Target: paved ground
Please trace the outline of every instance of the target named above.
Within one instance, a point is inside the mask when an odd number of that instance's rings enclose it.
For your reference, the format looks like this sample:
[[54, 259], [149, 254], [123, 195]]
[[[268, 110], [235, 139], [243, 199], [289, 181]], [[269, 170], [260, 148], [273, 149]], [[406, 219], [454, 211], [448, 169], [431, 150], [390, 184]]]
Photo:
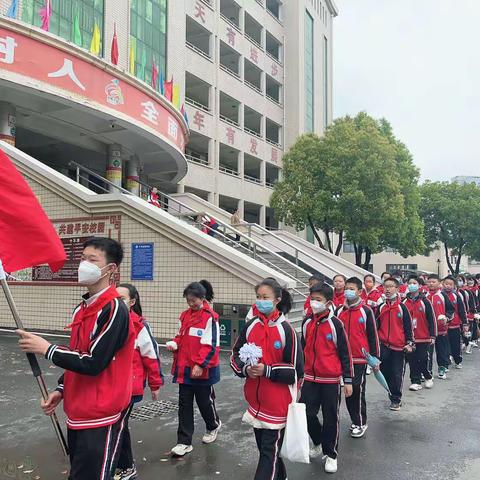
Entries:
[[[368, 378], [369, 429], [365, 438], [356, 440], [348, 437], [346, 409], [342, 406], [342, 429], [340, 441], [339, 470], [334, 479], [444, 480], [468, 480], [480, 478], [480, 422], [478, 388], [480, 381], [480, 353], [477, 349], [472, 355], [465, 359], [463, 371], [452, 371], [447, 381], [437, 381], [433, 390], [405, 394], [403, 411], [397, 413], [388, 411], [386, 398], [373, 377]], [[252, 479], [257, 457], [252, 432], [240, 422], [244, 409], [242, 382], [230, 373], [226, 355], [222, 359], [223, 367], [223, 379], [217, 389], [218, 409], [225, 426], [216, 444], [205, 446], [199, 441], [204, 427], [200, 424], [195, 436], [195, 451], [183, 460], [172, 460], [167, 453], [175, 443], [176, 414], [172, 413], [145, 422], [133, 421], [131, 426], [135, 445], [135, 454], [142, 480], [163, 480]], [[16, 338], [9, 334], [0, 334], [0, 480], [15, 479], [33, 479], [54, 480], [67, 478], [67, 464], [61, 457], [49, 421], [39, 410], [37, 387], [29, 372], [27, 362], [16, 347]], [[328, 477], [318, 460], [310, 465], [287, 465], [290, 480]], [[54, 386], [60, 370], [42, 361], [48, 385]], [[162, 399], [176, 402], [177, 387], [167, 382], [167, 386], [162, 391]], [[170, 365], [168, 353], [164, 352], [164, 367], [167, 373]]]

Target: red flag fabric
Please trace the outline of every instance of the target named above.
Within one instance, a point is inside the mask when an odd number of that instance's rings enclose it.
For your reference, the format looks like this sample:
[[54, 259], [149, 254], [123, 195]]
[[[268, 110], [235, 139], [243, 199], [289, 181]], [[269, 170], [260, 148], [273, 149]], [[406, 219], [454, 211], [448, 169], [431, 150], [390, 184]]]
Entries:
[[172, 80], [170, 82], [166, 81], [165, 80], [164, 87], [164, 96], [171, 102], [172, 102], [173, 96], [173, 77]]
[[159, 73], [158, 68], [156, 64], [155, 59], [153, 59], [152, 71], [151, 82], [151, 86], [156, 90], [158, 90], [158, 77]]
[[119, 55], [118, 47], [118, 43], [116, 31], [116, 24], [114, 24], [114, 33], [112, 41], [111, 50], [111, 63], [115, 65], [119, 64], [118, 63]]
[[66, 261], [66, 255], [63, 245], [52, 224], [28, 184], [4, 152], [0, 148], [0, 177], [2, 181], [2, 187], [0, 191], [0, 255], [5, 271], [10, 273], [26, 268], [47, 263], [54, 272], [58, 271]]

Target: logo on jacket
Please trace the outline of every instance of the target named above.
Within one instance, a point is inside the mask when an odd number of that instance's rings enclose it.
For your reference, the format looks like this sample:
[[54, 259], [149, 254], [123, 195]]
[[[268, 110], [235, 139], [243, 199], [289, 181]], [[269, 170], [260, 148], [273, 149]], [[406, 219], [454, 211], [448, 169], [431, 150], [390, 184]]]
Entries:
[[329, 341], [333, 340], [333, 335], [330, 333], [329, 332], [326, 336], [326, 339]]
[[197, 336], [202, 337], [203, 331], [201, 330], [197, 330]]
[[282, 345], [281, 341], [277, 340], [278, 341], [275, 341], [273, 345], [276, 350], [277, 350], [281, 349]]
[[361, 324], [365, 324], [366, 322], [365, 318], [361, 317], [359, 319], [359, 323]]
[[419, 311], [422, 312], [424, 311], [424, 308], [423, 307], [419, 307]]
[[402, 313], [400, 312], [398, 312], [397, 315], [398, 318], [401, 318], [402, 317]]
[[441, 305], [439, 304], [443, 303], [439, 300], [437, 300], [437, 305]]

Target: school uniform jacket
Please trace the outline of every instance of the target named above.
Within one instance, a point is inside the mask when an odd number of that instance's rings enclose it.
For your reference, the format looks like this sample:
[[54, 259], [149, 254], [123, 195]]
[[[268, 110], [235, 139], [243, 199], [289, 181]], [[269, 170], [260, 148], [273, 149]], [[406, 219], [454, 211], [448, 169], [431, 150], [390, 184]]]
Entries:
[[131, 310], [130, 313], [135, 333], [135, 339], [133, 361], [133, 379], [132, 396], [143, 396], [146, 383], [150, 387], [151, 391], [157, 391], [164, 383], [164, 378], [162, 372], [158, 344], [153, 337], [149, 326], [143, 317]]
[[59, 367], [65, 369], [64, 375], [60, 378], [57, 389], [63, 393], [64, 405], [68, 428], [76, 430], [108, 426], [117, 422], [122, 412], [130, 405], [132, 394], [132, 371], [135, 334], [127, 306], [119, 297], [115, 287], [111, 286], [100, 294], [93, 302], [88, 302], [88, 295], [84, 296], [84, 301], [74, 310], [71, 326], [70, 347], [53, 345], [48, 348], [45, 357]]
[[398, 295], [393, 301], [387, 300], [379, 306], [376, 315], [377, 324], [379, 339], [382, 344], [391, 349], [397, 351], [402, 351], [407, 343], [413, 343], [414, 339], [411, 316], [406, 306], [401, 301]]
[[452, 316], [448, 317], [451, 320], [448, 325], [448, 329], [459, 329], [463, 325], [467, 325], [468, 323], [464, 302], [462, 296], [456, 291], [449, 292], [442, 290], [441, 292], [442, 296], [452, 304], [453, 308]]
[[447, 296], [443, 295], [440, 289], [435, 292], [428, 292], [427, 297], [432, 304], [437, 323], [437, 328], [438, 336], [444, 336], [448, 334], [448, 329], [447, 318], [452, 318], [454, 314], [454, 309], [453, 305]]
[[415, 296], [408, 294], [403, 303], [407, 308], [412, 319], [413, 333], [416, 343], [429, 343], [436, 338], [438, 333], [436, 320], [432, 305], [428, 299], [422, 294]]
[[471, 291], [466, 288], [461, 288], [463, 289], [458, 289], [458, 293], [462, 296], [465, 308], [468, 321], [473, 321], [474, 317], [474, 315], [476, 312], [476, 303], [474, 297], [474, 296]]
[[339, 292], [338, 293], [335, 289], [334, 291], [333, 300], [333, 304], [335, 308], [341, 307], [341, 306], [345, 304], [345, 291], [343, 290]]
[[[212, 385], [219, 382], [220, 378], [219, 354], [220, 348], [220, 339], [218, 315], [205, 300], [200, 310], [186, 309], [180, 316], [180, 330], [173, 340], [177, 346], [172, 367], [173, 382], [181, 384], [202, 385]], [[196, 364], [203, 369], [203, 374], [199, 377], [191, 378], [191, 371]]]
[[310, 305], [311, 300], [311, 296], [309, 295], [308, 295], [304, 303], [304, 307], [303, 308], [305, 317], [306, 316], [308, 316], [312, 314], [311, 303]]
[[363, 349], [372, 356], [379, 357], [380, 353], [379, 342], [374, 314], [371, 308], [367, 306], [360, 300], [354, 305], [344, 304], [336, 310], [335, 316], [341, 320], [344, 326], [349, 342], [354, 364], [368, 364], [363, 353]]
[[375, 287], [368, 292], [364, 288], [361, 293], [361, 297], [364, 303], [368, 306], [374, 310], [378, 307], [382, 300], [382, 295], [380, 291]]
[[353, 362], [349, 342], [342, 322], [329, 309], [327, 311], [321, 314], [313, 314], [305, 318], [302, 325], [302, 347], [304, 351], [305, 367], [305, 381], [319, 383], [336, 384], [341, 383], [342, 377], [345, 384], [351, 384], [353, 376]]
[[[284, 427], [289, 405], [292, 401], [289, 385], [294, 385], [296, 376], [300, 384], [304, 374], [303, 356], [296, 332], [287, 320], [277, 309], [268, 317], [254, 309], [257, 314], [254, 318], [247, 321], [235, 343], [230, 359], [230, 364], [233, 371], [238, 377], [245, 378], [244, 393], [248, 406], [244, 419], [257, 428], [280, 429]], [[258, 361], [266, 366], [264, 376], [253, 378], [248, 377], [246, 371], [248, 366], [240, 358], [240, 349], [247, 343], [253, 343], [262, 349], [262, 358]]]

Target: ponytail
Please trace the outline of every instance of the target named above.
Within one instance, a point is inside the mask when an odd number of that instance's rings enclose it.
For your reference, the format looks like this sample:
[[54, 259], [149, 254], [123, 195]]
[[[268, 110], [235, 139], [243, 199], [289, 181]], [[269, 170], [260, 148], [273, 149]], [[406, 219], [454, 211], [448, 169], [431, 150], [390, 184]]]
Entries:
[[289, 292], [286, 288], [281, 287], [279, 283], [273, 278], [269, 277], [270, 278], [266, 278], [255, 287], [255, 291], [256, 293], [261, 286], [266, 286], [272, 289], [276, 298], [280, 298], [280, 302], [278, 303], [276, 308], [283, 314], [287, 314], [292, 308], [292, 298]]
[[197, 298], [204, 300], [204, 299], [210, 302], [214, 299], [214, 293], [212, 285], [206, 280], [202, 280], [198, 282], [192, 282], [184, 289], [183, 294], [184, 299], [189, 295], [191, 295]]
[[209, 302], [211, 302], [214, 298], [214, 292], [211, 283], [206, 280], [201, 280], [199, 283], [204, 287], [206, 292], [205, 297], [205, 299]]
[[140, 297], [137, 288], [131, 284], [125, 283], [121, 284], [119, 284], [118, 287], [126, 288], [128, 290], [130, 299], [135, 300], [134, 304], [131, 308], [135, 313], [141, 317], [143, 316], [142, 309], [140, 301]]

